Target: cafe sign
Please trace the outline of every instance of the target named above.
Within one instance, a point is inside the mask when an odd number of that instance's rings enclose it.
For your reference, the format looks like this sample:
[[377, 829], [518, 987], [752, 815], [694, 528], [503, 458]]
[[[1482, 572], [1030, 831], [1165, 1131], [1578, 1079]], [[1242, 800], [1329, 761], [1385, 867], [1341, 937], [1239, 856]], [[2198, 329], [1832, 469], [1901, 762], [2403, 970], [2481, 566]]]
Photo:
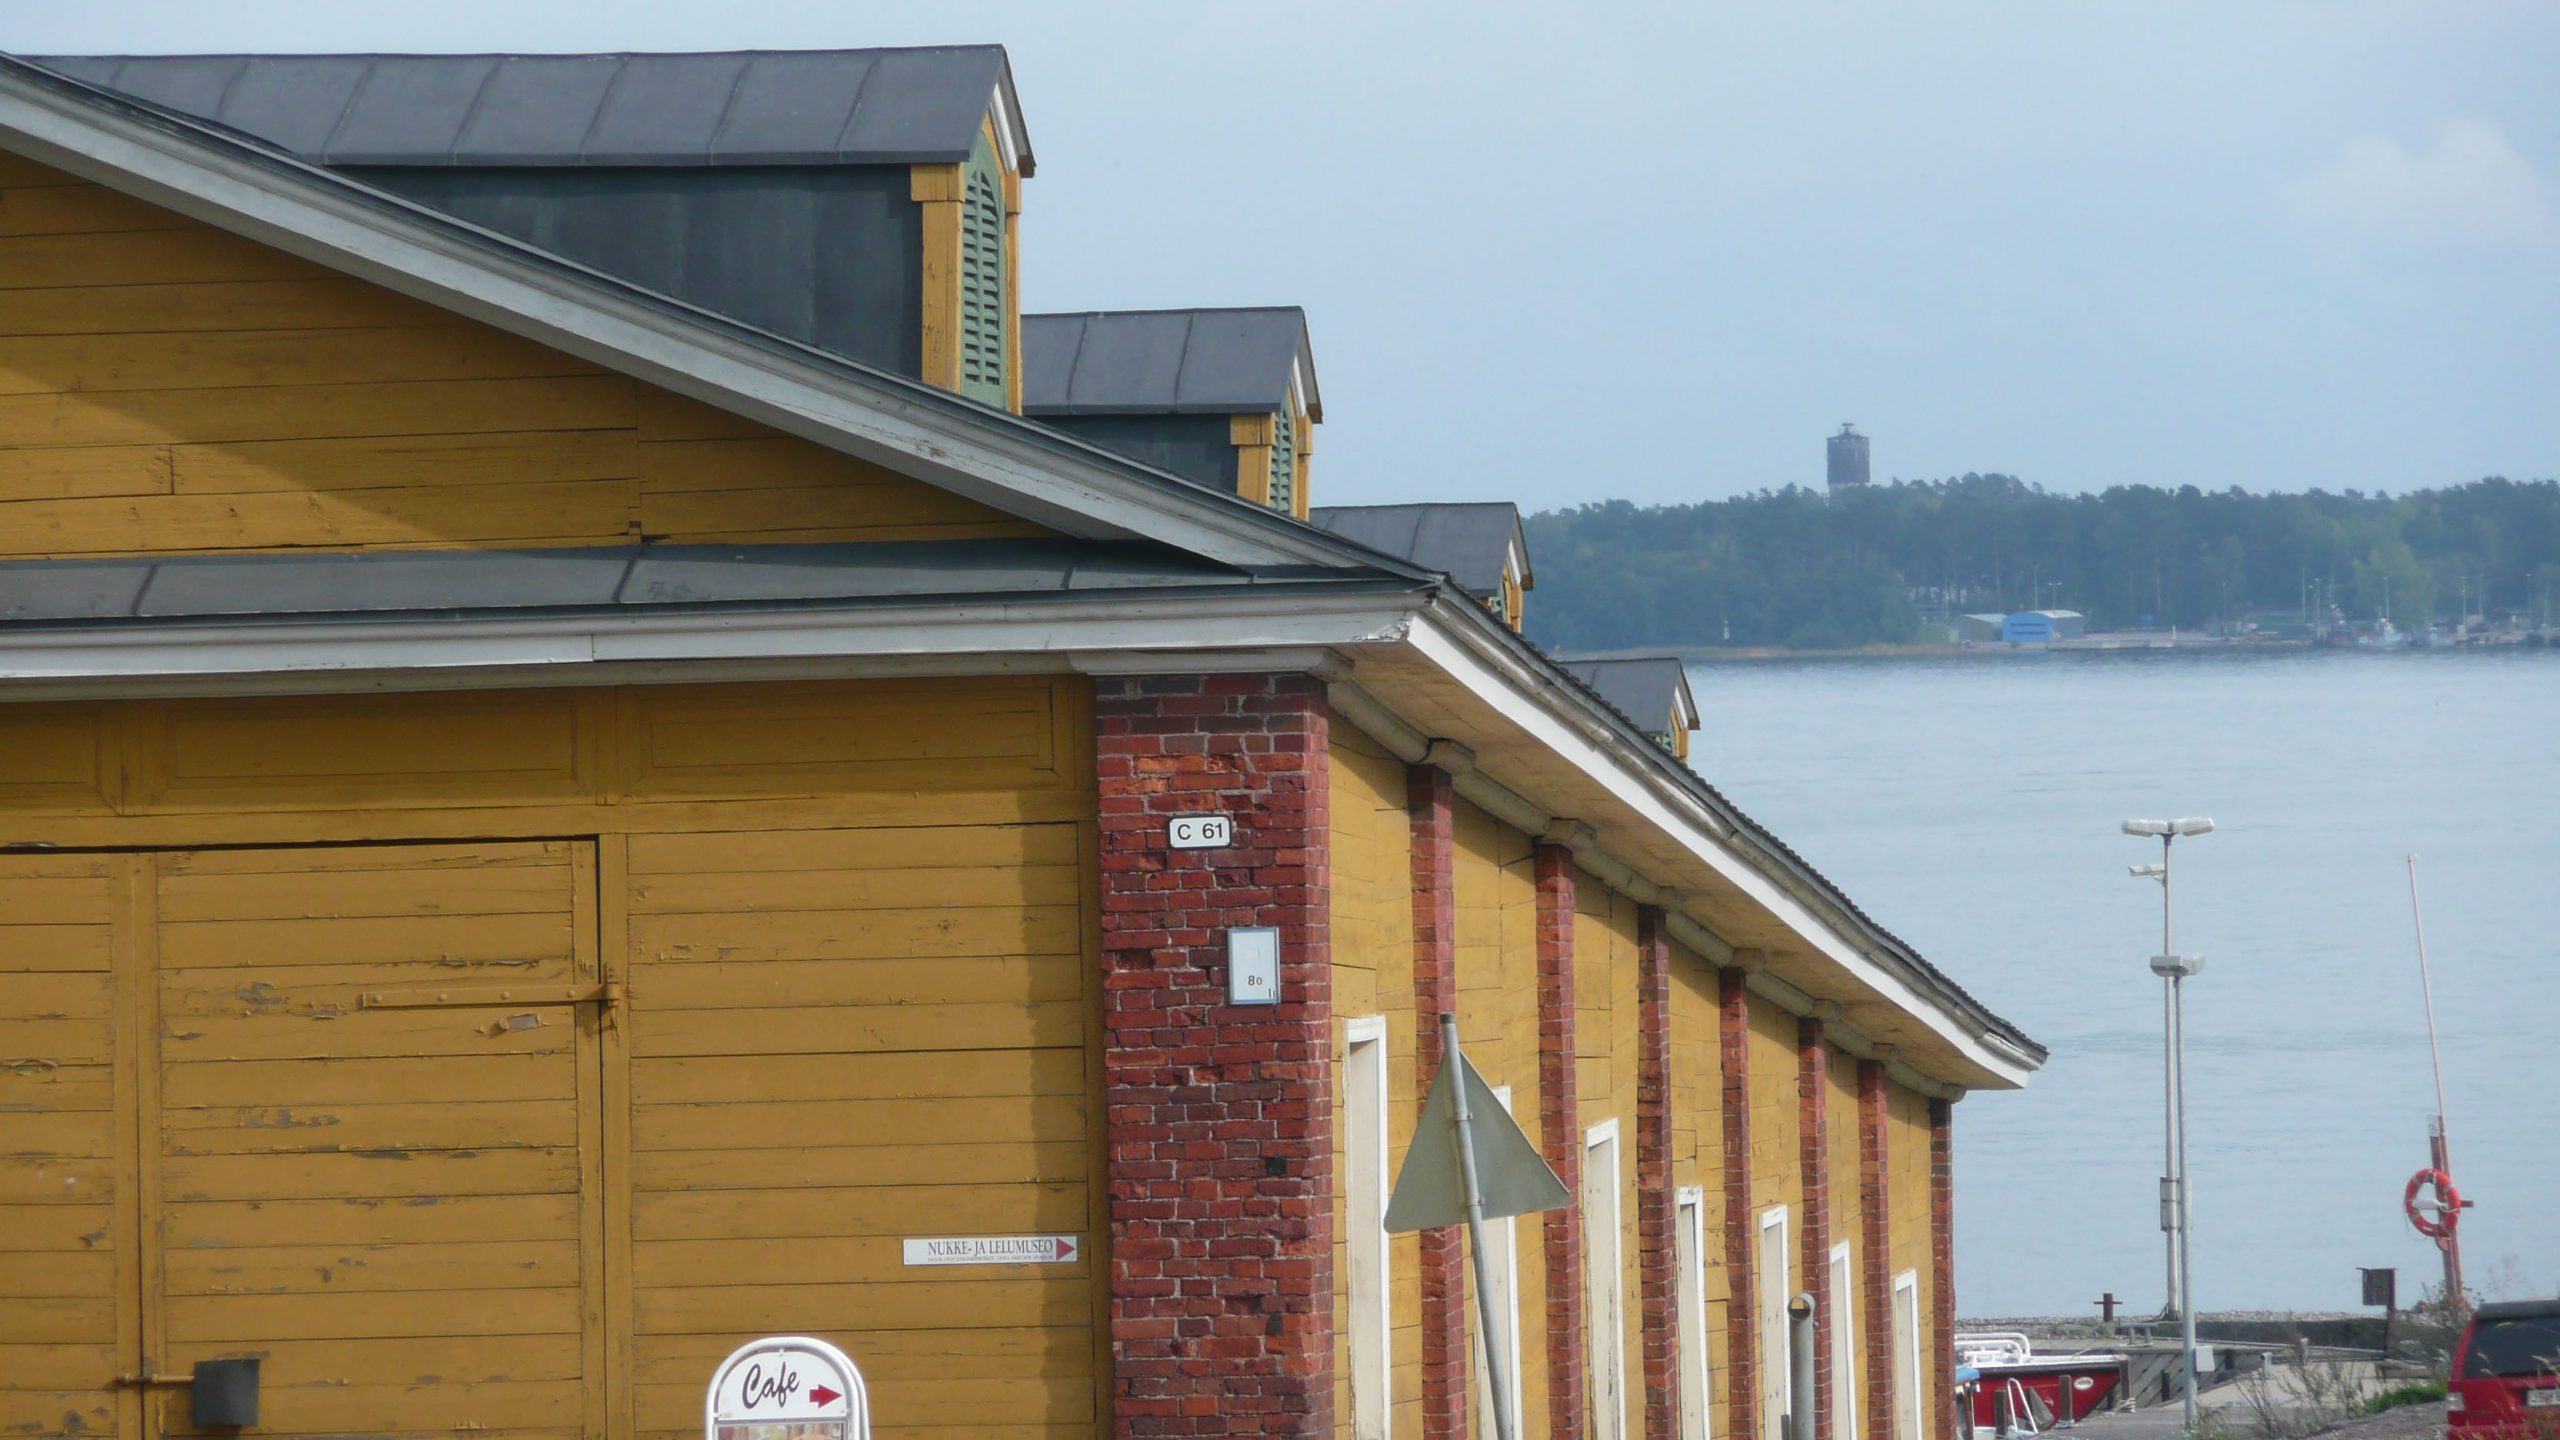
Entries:
[[842, 1350], [822, 1340], [789, 1336], [760, 1339], [735, 1350], [716, 1371], [706, 1397], [706, 1440], [870, 1440], [867, 1395], [860, 1372]]

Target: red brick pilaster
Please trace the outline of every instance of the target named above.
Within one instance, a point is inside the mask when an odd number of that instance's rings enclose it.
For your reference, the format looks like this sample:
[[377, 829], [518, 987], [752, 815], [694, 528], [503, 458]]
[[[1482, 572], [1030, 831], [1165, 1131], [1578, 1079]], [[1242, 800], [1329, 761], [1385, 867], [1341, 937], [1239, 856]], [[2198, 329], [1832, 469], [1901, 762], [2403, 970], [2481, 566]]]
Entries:
[[1831, 1368], [1835, 1329], [1842, 1319], [1833, 1315], [1828, 1278], [1831, 1245], [1827, 1100], [1829, 1089], [1829, 1050], [1820, 1020], [1806, 1016], [1798, 1021], [1799, 1145], [1803, 1196], [1800, 1235], [1800, 1290], [1815, 1296], [1814, 1423], [1810, 1432], [1819, 1440], [1833, 1440]]
[[[1112, 1433], [1121, 1440], [1161, 1437], [1327, 1437], [1333, 1432], [1333, 1118], [1330, 1028], [1328, 722], [1321, 682], [1289, 674], [1098, 679], [1095, 688], [1109, 1239], [1109, 1315], [1113, 1360]], [[1241, 1009], [1224, 1003], [1225, 930], [1254, 924], [1278, 927], [1282, 946], [1282, 1004]], [[1237, 842], [1222, 851], [1171, 851], [1164, 838], [1169, 815], [1227, 813]]]
[[1637, 968], [1638, 1068], [1636, 1139], [1641, 1354], [1645, 1440], [1677, 1440], [1680, 1377], [1671, 1120], [1669, 947], [1663, 910], [1649, 906], [1639, 909]]
[[1539, 1012], [1538, 1043], [1541, 1137], [1548, 1161], [1575, 1201], [1567, 1208], [1545, 1212], [1542, 1223], [1548, 1293], [1546, 1325], [1549, 1407], [1546, 1440], [1581, 1440], [1587, 1433], [1584, 1268], [1580, 1207], [1582, 1146], [1576, 1080], [1574, 937], [1576, 909], [1575, 865], [1570, 849], [1542, 843], [1534, 851]]
[[1867, 1407], [1862, 1429], [1873, 1440], [1885, 1440], [1892, 1435], [1894, 1402], [1891, 1303], [1890, 1203], [1886, 1066], [1881, 1059], [1862, 1059], [1857, 1065], [1857, 1100], [1859, 1135], [1859, 1209], [1862, 1231], [1863, 1353]]
[[1725, 1375], [1728, 1388], [1729, 1434], [1737, 1440], [1758, 1440], [1761, 1428], [1759, 1414], [1758, 1299], [1754, 1273], [1756, 1240], [1750, 1168], [1749, 1046], [1750, 1028], [1746, 971], [1737, 967], [1720, 970], [1718, 1030], [1724, 1179], [1724, 1257], [1728, 1291]]
[[[1451, 773], [1432, 765], [1411, 765], [1407, 777], [1419, 1085], [1416, 1094], [1426, 1098], [1443, 1061], [1441, 1017], [1456, 1010], [1453, 795]], [[1468, 1433], [1468, 1348], [1462, 1226], [1449, 1226], [1420, 1232], [1422, 1419], [1424, 1440], [1463, 1440]]]
[[1929, 1333], [1923, 1338], [1924, 1354], [1932, 1357], [1934, 1406], [1928, 1407], [1930, 1429], [1944, 1440], [1955, 1440], [1970, 1429], [1959, 1429], [1952, 1397], [1954, 1385], [1953, 1336], [1957, 1322], [1953, 1275], [1953, 1210], [1952, 1101], [1935, 1097], [1929, 1101], [1931, 1176], [1930, 1204], [1933, 1290]]

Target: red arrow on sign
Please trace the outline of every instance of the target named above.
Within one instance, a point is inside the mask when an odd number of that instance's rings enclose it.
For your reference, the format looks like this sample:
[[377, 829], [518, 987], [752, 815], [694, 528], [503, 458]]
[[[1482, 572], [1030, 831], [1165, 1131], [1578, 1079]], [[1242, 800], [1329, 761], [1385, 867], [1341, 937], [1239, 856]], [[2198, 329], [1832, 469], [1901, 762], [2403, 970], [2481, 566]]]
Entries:
[[809, 1394], [810, 1400], [817, 1405], [824, 1406], [841, 1397], [841, 1393], [821, 1384], [814, 1387]]
[[1076, 1252], [1076, 1243], [1072, 1238], [1060, 1237], [1055, 1242], [1057, 1259], [1064, 1260], [1072, 1258]]

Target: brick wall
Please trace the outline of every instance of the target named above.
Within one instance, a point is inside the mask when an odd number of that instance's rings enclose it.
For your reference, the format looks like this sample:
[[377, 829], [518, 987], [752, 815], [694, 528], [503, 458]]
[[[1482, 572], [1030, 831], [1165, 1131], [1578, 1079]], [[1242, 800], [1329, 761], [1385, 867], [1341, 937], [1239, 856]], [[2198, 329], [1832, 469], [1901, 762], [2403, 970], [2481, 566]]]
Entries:
[[1866, 1403], [1863, 1428], [1870, 1440], [1891, 1440], [1894, 1402], [1891, 1318], [1891, 1200], [1887, 1128], [1886, 1070], [1882, 1059], [1861, 1059], [1857, 1066], [1857, 1102], [1859, 1215], [1862, 1232], [1862, 1316]]
[[1930, 1135], [1930, 1205], [1933, 1287], [1929, 1332], [1924, 1340], [1924, 1354], [1932, 1358], [1934, 1403], [1923, 1410], [1927, 1430], [1945, 1440], [1957, 1440], [1958, 1431], [1953, 1402], [1954, 1367], [1952, 1339], [1957, 1324], [1953, 1280], [1953, 1209], [1952, 1102], [1941, 1097], [1928, 1100]]
[[1638, 1063], [1636, 1151], [1640, 1361], [1645, 1440], [1677, 1440], [1679, 1401], [1679, 1327], [1672, 1143], [1670, 950], [1662, 910], [1649, 905], [1639, 910], [1636, 978], [1638, 1022]]
[[[1304, 676], [1222, 675], [1097, 680], [1095, 714], [1099, 823], [1114, 1436], [1330, 1436], [1333, 1427], [1332, 1122], [1327, 729], [1322, 683]], [[1224, 1003], [1224, 930], [1257, 924], [1281, 930], [1283, 1004], [1234, 1008]], [[1207, 813], [1234, 817], [1238, 844], [1225, 851], [1171, 852], [1163, 836], [1168, 816]]]
[[1575, 1022], [1575, 971], [1576, 886], [1573, 856], [1564, 846], [1539, 844], [1534, 855], [1537, 914], [1539, 1104], [1541, 1140], [1548, 1161], [1576, 1204], [1541, 1216], [1547, 1285], [1546, 1342], [1548, 1389], [1547, 1440], [1581, 1440], [1588, 1432], [1584, 1346], [1586, 1319], [1580, 1209], [1582, 1144], [1577, 1098]]
[[1750, 1014], [1746, 972], [1737, 966], [1718, 972], [1718, 1047], [1722, 1102], [1723, 1180], [1725, 1193], [1724, 1261], [1728, 1290], [1725, 1365], [1729, 1435], [1739, 1440], [1756, 1440], [1759, 1434], [1758, 1313], [1751, 1161], [1749, 1080]]
[[1820, 1440], [1833, 1440], [1832, 1354], [1835, 1330], [1841, 1319], [1832, 1314], [1828, 1276], [1831, 1245], [1828, 1124], [1829, 1054], [1821, 1020], [1807, 1017], [1797, 1024], [1798, 1130], [1802, 1180], [1798, 1290], [1815, 1295], [1814, 1412], [1813, 1434]]
[[[1457, 1009], [1454, 865], [1454, 794], [1451, 774], [1434, 765], [1408, 767], [1408, 805], [1411, 829], [1410, 858], [1418, 1070], [1417, 1106], [1426, 1098], [1444, 1059], [1440, 1017]], [[1451, 1226], [1422, 1232], [1419, 1240], [1422, 1374], [1422, 1424], [1425, 1440], [1460, 1440], [1468, 1431], [1468, 1352], [1463, 1227]]]

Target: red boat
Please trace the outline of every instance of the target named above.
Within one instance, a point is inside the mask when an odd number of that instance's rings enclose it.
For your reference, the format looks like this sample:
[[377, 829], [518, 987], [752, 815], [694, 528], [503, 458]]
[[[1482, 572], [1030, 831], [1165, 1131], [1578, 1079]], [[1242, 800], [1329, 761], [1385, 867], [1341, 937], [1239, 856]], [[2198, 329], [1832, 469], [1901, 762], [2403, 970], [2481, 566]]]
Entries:
[[2122, 1401], [2130, 1368], [2127, 1355], [2111, 1352], [2085, 1352], [2036, 1355], [2026, 1335], [2010, 1332], [1960, 1334], [1955, 1338], [1958, 1360], [1959, 1395], [1978, 1434], [2030, 1434], [2074, 1423]]

